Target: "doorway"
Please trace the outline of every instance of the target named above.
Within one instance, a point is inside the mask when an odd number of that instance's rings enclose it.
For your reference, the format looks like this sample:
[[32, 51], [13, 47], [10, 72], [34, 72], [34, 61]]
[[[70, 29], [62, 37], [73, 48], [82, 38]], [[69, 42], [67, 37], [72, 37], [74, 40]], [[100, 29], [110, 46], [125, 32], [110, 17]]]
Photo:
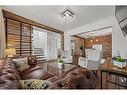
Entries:
[[[87, 53], [87, 51], [92, 50], [90, 49], [95, 49], [101, 51], [102, 51], [102, 59], [101, 63], [103, 63], [105, 59], [109, 57], [111, 58], [112, 56], [112, 27], [110, 26], [108, 27], [106, 27], [94, 30], [88, 31], [74, 35], [71, 37], [71, 41], [72, 47], [73, 56], [78, 55], [78, 57], [77, 58], [80, 56], [86, 57]], [[82, 50], [79, 49], [84, 49]], [[77, 60], [79, 59], [75, 59]], [[75, 61], [77, 62], [79, 61]]]

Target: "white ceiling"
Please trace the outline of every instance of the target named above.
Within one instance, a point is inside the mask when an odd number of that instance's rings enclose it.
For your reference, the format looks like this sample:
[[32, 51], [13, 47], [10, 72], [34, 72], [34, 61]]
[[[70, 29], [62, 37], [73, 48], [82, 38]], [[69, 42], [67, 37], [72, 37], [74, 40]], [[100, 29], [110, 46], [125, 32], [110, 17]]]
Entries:
[[112, 27], [106, 27], [108, 28], [100, 29], [93, 31], [86, 32], [79, 34], [76, 35], [83, 38], [89, 38], [97, 36], [107, 35], [112, 34]]
[[65, 22], [61, 17], [60, 14], [67, 6], [46, 6], [42, 5], [44, 6], [2, 6], [2, 8], [8, 11], [12, 12], [16, 14], [33, 20], [38, 22], [49, 26], [60, 30], [65, 31], [81, 26], [86, 24], [91, 23], [98, 20], [102, 19], [109, 16], [114, 15], [114, 6], [69, 6], [69, 7], [74, 13], [74, 17], [70, 22], [66, 23]]

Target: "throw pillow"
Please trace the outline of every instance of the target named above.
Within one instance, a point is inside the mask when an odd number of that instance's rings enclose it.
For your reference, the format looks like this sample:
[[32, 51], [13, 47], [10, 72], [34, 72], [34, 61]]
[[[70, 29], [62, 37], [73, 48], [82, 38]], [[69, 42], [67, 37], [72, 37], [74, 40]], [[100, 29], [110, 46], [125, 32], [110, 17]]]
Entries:
[[20, 80], [20, 82], [22, 89], [46, 89], [48, 86], [49, 88], [49, 86], [51, 83], [47, 81], [43, 80], [35, 79], [29, 79], [25, 80]]
[[29, 68], [30, 66], [28, 64], [28, 58], [26, 57], [24, 58], [12, 59], [14, 63], [20, 72], [24, 71], [24, 70]]

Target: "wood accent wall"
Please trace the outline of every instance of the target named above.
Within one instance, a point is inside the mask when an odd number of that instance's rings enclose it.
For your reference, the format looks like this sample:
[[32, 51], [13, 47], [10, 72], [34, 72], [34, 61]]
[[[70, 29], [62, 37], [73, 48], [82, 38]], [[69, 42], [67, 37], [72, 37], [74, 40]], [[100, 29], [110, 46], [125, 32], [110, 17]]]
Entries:
[[[41, 24], [32, 20], [28, 19], [23, 17], [7, 11], [6, 10], [2, 10], [4, 18], [5, 18], [5, 24], [6, 36], [6, 40], [7, 48], [16, 48], [16, 55], [32, 54], [30, 53], [32, 53], [31, 44], [31, 38], [32, 26], [34, 26], [44, 29], [49, 30], [49, 31], [61, 34], [61, 46], [63, 50], [64, 48], [64, 32], [59, 30], [43, 24]], [[26, 33], [27, 35], [27, 36], [23, 34]]]
[[[72, 51], [73, 53], [72, 52], [73, 58], [73, 64], [77, 65], [78, 63], [78, 61], [79, 57], [84, 56], [85, 56], [84, 45], [85, 45], [84, 41], [85, 43], [85, 39], [78, 37], [75, 38], [77, 39], [72, 40], [71, 43], [74, 43], [74, 50]], [[83, 46], [83, 50], [80, 50], [80, 47]]]
[[[85, 46], [84, 41], [84, 39], [78, 38], [75, 39], [70, 42], [74, 43], [74, 46], [73, 55], [79, 55], [84, 56], [84, 51], [83, 53], [84, 49], [84, 44]], [[83, 46], [83, 50], [80, 50], [80, 47]]]
[[[92, 48], [92, 45], [97, 44], [102, 44], [103, 46], [103, 56], [104, 58], [111, 57], [112, 57], [112, 35], [111, 34], [109, 35], [102, 36], [94, 37], [93, 42], [91, 42], [91, 39], [86, 39], [85, 42], [85, 48]], [[98, 41], [97, 42], [97, 40], [98, 40]]]
[[61, 49], [64, 50], [64, 33], [62, 33], [61, 36]]
[[17, 21], [11, 19], [5, 18], [6, 34], [6, 48], [14, 48], [16, 49], [16, 53], [17, 57], [19, 55], [31, 55], [32, 52], [31, 45], [32, 47], [31, 42], [31, 25]]

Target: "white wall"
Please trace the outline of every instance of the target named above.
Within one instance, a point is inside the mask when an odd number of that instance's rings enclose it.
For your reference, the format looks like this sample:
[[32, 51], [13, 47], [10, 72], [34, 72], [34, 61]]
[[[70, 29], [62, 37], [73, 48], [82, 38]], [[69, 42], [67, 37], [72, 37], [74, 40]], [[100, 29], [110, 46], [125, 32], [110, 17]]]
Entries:
[[4, 27], [5, 29], [4, 25], [4, 21], [2, 12], [1, 7], [0, 5], [0, 58], [5, 57], [5, 50], [6, 46], [5, 39], [5, 30]]
[[54, 34], [48, 32], [47, 41], [47, 52], [48, 50], [47, 54], [48, 54], [47, 60], [52, 60], [57, 58], [57, 39], [56, 35], [52, 35]]
[[[47, 60], [50, 60], [57, 59], [57, 54], [58, 46], [57, 42], [58, 44], [59, 39], [61, 39], [59, 34], [57, 33], [51, 32], [47, 32], [47, 56], [48, 54]], [[61, 44], [61, 43], [60, 42], [60, 44]]]
[[115, 17], [116, 16], [111, 16], [109, 17], [108, 17], [104, 19], [97, 21], [96, 22], [81, 26], [77, 28], [67, 31], [65, 31], [64, 36], [65, 41], [64, 42], [65, 49], [69, 50], [71, 45], [71, 41], [69, 40], [71, 40], [70, 36], [73, 35], [77, 34], [78, 33], [86, 32], [88, 31], [102, 28], [112, 26], [112, 55], [116, 55], [117, 51], [118, 50], [119, 50], [122, 57], [127, 57], [127, 43], [126, 45], [127, 41], [127, 37], [123, 36], [122, 31], [121, 32], [120, 27]]
[[112, 36], [113, 34], [112, 42], [113, 54], [117, 55], [116, 54], [117, 52], [115, 51], [119, 50], [120, 51], [120, 55], [125, 58], [127, 58], [127, 36], [123, 36], [123, 34], [117, 21], [115, 17], [114, 16], [114, 21], [112, 27], [113, 25], [113, 31]]

